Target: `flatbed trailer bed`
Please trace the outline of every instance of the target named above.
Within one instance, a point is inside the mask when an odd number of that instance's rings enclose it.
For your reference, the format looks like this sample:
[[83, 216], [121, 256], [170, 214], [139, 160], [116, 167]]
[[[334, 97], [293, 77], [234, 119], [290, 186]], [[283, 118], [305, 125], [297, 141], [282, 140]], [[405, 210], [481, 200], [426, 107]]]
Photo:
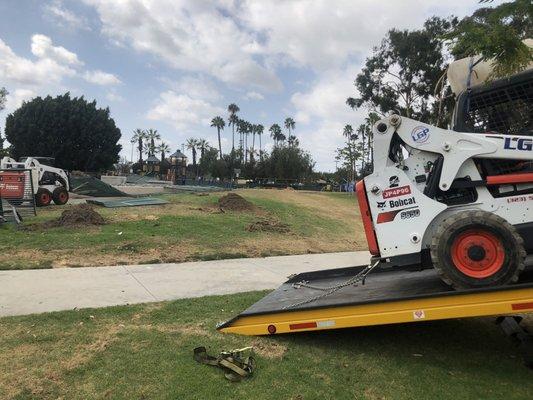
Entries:
[[304, 303], [310, 299], [318, 296], [324, 292], [305, 287], [295, 288], [294, 284], [305, 281], [314, 286], [324, 288], [341, 284], [363, 270], [365, 265], [345, 268], [303, 273], [292, 277], [278, 288], [231, 320], [221, 324], [216, 328], [223, 332], [247, 335], [266, 335], [378, 325], [458, 318], [489, 316], [500, 316], [533, 313], [533, 269], [529, 268], [523, 272], [518, 283], [502, 287], [480, 289], [454, 290], [442, 282], [434, 269], [413, 271], [405, 270], [377, 270], [368, 275], [364, 285], [360, 283], [356, 286], [349, 286], [316, 300]]

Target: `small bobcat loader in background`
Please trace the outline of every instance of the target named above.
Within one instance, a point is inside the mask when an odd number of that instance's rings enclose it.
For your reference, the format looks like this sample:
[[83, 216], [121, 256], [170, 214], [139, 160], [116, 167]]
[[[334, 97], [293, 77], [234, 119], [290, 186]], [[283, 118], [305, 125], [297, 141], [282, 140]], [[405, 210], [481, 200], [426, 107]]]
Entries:
[[[33, 194], [35, 198], [35, 204], [38, 206], [48, 206], [53, 200], [56, 205], [63, 205], [67, 203], [69, 199], [69, 193], [70, 187], [68, 174], [63, 170], [52, 166], [54, 159], [45, 157], [27, 157], [21, 158], [19, 162], [9, 157], [3, 157], [0, 162], [0, 190], [10, 181], [14, 181], [10, 184], [14, 185], [17, 179], [24, 179], [21, 171], [25, 170], [30, 171], [33, 183]], [[10, 202], [17, 201], [13, 197]]]

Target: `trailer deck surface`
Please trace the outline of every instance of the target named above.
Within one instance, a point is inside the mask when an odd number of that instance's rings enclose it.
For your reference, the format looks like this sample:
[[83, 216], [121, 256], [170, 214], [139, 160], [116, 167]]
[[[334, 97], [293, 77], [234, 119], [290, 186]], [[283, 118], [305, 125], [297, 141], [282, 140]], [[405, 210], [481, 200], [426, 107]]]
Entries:
[[533, 268], [523, 272], [517, 284], [495, 288], [460, 290], [454, 290], [442, 282], [434, 269], [414, 271], [402, 270], [378, 270], [369, 274], [364, 285], [348, 286], [320, 299], [306, 303], [302, 303], [325, 292], [305, 287], [296, 288], [292, 285], [303, 280], [317, 287], [331, 287], [345, 282], [362, 270], [364, 266], [345, 268], [305, 273], [294, 276], [278, 288], [234, 318], [220, 325], [218, 329], [224, 332], [228, 332], [252, 335], [260, 335], [310, 330], [328, 329], [452, 318], [494, 315], [501, 315], [533, 312]]

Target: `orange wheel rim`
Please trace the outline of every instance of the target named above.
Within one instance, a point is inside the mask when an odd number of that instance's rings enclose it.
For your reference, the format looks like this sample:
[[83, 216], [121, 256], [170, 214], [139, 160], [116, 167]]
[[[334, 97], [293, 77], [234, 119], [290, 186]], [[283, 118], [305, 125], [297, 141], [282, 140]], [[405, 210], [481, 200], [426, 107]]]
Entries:
[[480, 279], [490, 277], [499, 271], [503, 266], [505, 258], [505, 250], [502, 242], [497, 236], [490, 232], [478, 229], [472, 229], [462, 233], [455, 238], [452, 244], [451, 251], [452, 261], [459, 271], [470, 277]]
[[66, 193], [63, 192], [59, 194], [59, 199], [61, 202], [65, 202], [67, 200], [67, 196]]

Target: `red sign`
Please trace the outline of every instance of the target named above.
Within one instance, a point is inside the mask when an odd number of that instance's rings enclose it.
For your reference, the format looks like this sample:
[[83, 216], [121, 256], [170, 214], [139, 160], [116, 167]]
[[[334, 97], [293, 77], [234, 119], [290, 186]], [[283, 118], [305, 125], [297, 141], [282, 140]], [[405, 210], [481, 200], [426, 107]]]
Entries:
[[0, 197], [5, 198], [20, 198], [20, 199], [24, 197], [25, 181], [25, 172], [0, 172]]
[[405, 185], [407, 186], [403, 186], [395, 188], [388, 189], [383, 191], [383, 198], [386, 199], [390, 198], [395, 197], [411, 194], [411, 190], [409, 185]]

